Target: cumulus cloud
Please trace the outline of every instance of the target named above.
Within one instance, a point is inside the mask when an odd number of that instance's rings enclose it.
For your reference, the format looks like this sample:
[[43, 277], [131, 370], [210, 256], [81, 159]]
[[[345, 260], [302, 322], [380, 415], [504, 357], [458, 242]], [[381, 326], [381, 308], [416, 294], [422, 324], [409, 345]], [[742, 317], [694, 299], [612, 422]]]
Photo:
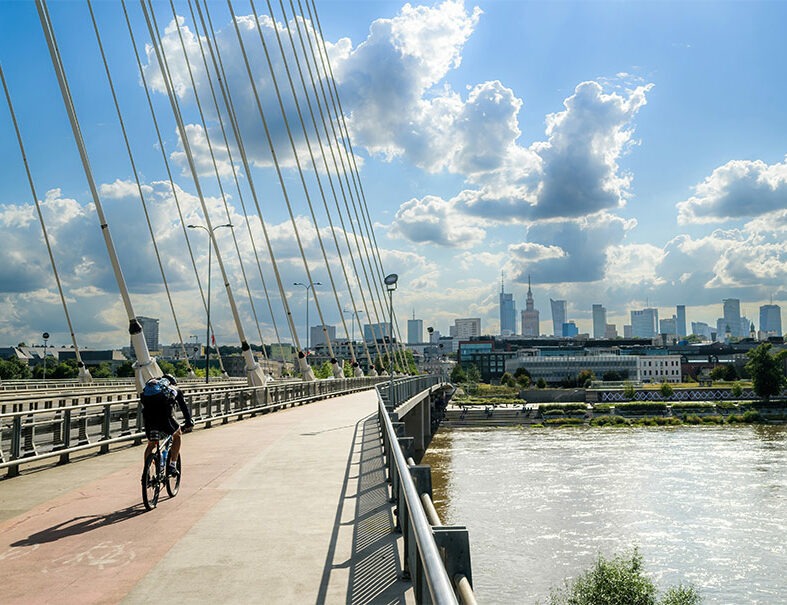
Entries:
[[390, 233], [393, 236], [400, 236], [416, 243], [432, 243], [449, 247], [472, 247], [483, 241], [485, 233], [483, 229], [474, 224], [470, 224], [468, 220], [454, 211], [452, 202], [444, 200], [435, 196], [427, 196], [422, 199], [413, 199], [403, 204], [396, 213]]
[[715, 223], [735, 219], [753, 217], [777, 211], [783, 211], [787, 204], [787, 159], [782, 163], [769, 165], [762, 161], [733, 160], [715, 169], [711, 175], [695, 187], [694, 195], [688, 199], [677, 204], [679, 224], [698, 223]]

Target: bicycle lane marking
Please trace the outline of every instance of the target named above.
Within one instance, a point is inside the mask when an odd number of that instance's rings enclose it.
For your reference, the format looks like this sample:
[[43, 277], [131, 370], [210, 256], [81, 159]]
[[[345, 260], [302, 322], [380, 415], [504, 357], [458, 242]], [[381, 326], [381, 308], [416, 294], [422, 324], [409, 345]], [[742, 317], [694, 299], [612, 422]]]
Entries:
[[[271, 423], [276, 414], [208, 430], [200, 430], [183, 438], [184, 477], [178, 497], [170, 499], [163, 488], [158, 508], [146, 513], [141, 502], [140, 476], [142, 467], [141, 461], [44, 502], [0, 525], [0, 582], [3, 604], [63, 603], [76, 602], [82, 604], [116, 602], [122, 599], [164, 556], [227, 492], [221, 485], [235, 474], [248, 454], [262, 451], [276, 441], [282, 432], [275, 427], [287, 423], [283, 417]], [[41, 472], [39, 480], [46, 481], [46, 472]], [[265, 430], [260, 430], [260, 421], [265, 421]], [[140, 460], [143, 449], [138, 447]]]

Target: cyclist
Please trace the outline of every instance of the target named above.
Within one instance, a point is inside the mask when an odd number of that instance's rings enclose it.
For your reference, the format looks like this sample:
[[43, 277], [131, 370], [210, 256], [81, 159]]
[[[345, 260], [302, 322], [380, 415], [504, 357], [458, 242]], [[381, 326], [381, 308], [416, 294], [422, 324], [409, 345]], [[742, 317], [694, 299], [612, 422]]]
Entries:
[[143, 419], [145, 431], [148, 441], [144, 454], [144, 461], [156, 446], [150, 439], [150, 431], [159, 431], [172, 436], [172, 445], [169, 458], [168, 469], [170, 474], [174, 476], [178, 474], [176, 465], [181, 445], [181, 427], [173, 415], [173, 406], [178, 405], [185, 420], [184, 431], [190, 432], [194, 424], [183, 394], [182, 390], [176, 388], [177, 382], [173, 376], [166, 374], [159, 378], [150, 379], [144, 389], [141, 398], [143, 409]]

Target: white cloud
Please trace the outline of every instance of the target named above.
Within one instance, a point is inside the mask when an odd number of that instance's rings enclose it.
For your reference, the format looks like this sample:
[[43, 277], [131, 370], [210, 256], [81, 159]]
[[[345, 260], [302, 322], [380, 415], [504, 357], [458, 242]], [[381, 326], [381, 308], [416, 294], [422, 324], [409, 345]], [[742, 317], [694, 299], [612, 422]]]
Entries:
[[762, 161], [733, 160], [715, 169], [711, 175], [695, 187], [695, 194], [687, 200], [677, 204], [678, 212], [678, 220], [680, 224], [698, 223], [715, 223], [739, 218], [754, 217], [776, 211], [783, 211], [787, 204], [787, 158], [783, 163], [768, 165]]
[[431, 243], [448, 247], [472, 247], [483, 241], [485, 234], [484, 230], [454, 210], [454, 204], [435, 196], [427, 196], [421, 200], [413, 199], [403, 204], [397, 212], [390, 232], [391, 236], [400, 236], [416, 243]]

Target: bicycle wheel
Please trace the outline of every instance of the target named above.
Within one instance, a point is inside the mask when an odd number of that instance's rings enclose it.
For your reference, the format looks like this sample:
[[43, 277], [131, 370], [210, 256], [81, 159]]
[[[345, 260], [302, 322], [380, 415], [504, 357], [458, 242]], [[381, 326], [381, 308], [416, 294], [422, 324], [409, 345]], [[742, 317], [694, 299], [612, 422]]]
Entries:
[[171, 497], [175, 497], [178, 493], [182, 475], [181, 464], [181, 456], [179, 454], [175, 464], [179, 474], [175, 476], [169, 474], [169, 470], [167, 468], [166, 485], [167, 494]]
[[151, 510], [156, 507], [160, 493], [161, 485], [158, 475], [158, 460], [157, 455], [152, 453], [147, 456], [145, 463], [141, 480], [143, 501], [144, 505], [147, 510]]

